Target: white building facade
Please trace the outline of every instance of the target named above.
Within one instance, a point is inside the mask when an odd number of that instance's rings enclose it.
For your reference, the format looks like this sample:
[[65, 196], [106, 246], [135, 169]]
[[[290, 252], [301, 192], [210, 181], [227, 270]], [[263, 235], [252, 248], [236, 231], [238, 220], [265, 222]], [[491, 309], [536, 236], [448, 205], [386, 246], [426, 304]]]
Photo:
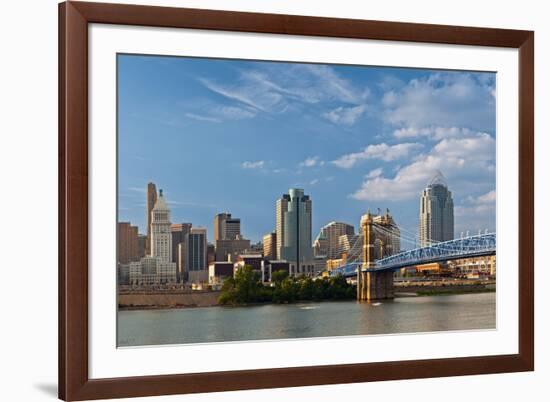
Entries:
[[163, 195], [162, 190], [160, 190], [159, 195], [151, 214], [151, 255], [145, 256], [139, 261], [129, 263], [129, 284], [132, 286], [176, 284], [177, 278], [177, 264], [172, 261], [172, 240], [170, 216], [170, 211]]

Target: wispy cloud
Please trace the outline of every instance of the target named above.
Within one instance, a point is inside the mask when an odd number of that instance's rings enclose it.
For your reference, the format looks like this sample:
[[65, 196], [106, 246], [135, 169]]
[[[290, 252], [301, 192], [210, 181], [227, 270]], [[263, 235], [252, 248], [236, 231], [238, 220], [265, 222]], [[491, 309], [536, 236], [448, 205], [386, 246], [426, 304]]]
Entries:
[[193, 113], [185, 113], [185, 116], [192, 119], [200, 121], [211, 122], [215, 123], [219, 123], [222, 121], [219, 119], [214, 117], [206, 116], [201, 115]]
[[319, 156], [315, 156], [313, 157], [309, 157], [307, 158], [299, 164], [300, 167], [304, 167], [308, 168], [311, 167], [320, 166], [324, 165], [324, 161], [320, 160], [320, 158]]
[[184, 201], [175, 200], [171, 199], [167, 199], [166, 201], [169, 207], [172, 208], [181, 208], [185, 207], [198, 208], [208, 208], [210, 209], [217, 208], [219, 207], [215, 204], [211, 204], [202, 202]]
[[[315, 111], [337, 124], [352, 125], [365, 110], [366, 100], [370, 92], [367, 87], [359, 88], [350, 81], [340, 76], [332, 67], [320, 65], [294, 64], [285, 69], [265, 65], [261, 67], [243, 69], [239, 71], [239, 76], [230, 82], [217, 81], [204, 77], [198, 79], [201, 84], [209, 90], [223, 97], [226, 101], [235, 102], [229, 107], [240, 107], [239, 115], [246, 117], [252, 117], [259, 112], [271, 114], [283, 113], [302, 109], [296, 105], [305, 104], [311, 105], [319, 104]], [[341, 106], [333, 105], [341, 102]]]
[[264, 167], [265, 163], [265, 161], [261, 160], [257, 161], [246, 161], [241, 164], [241, 167], [245, 169], [260, 169]]
[[352, 126], [366, 110], [366, 105], [360, 105], [353, 107], [339, 107], [335, 109], [329, 111], [322, 114], [323, 117], [335, 124], [339, 124], [348, 126]]
[[135, 192], [137, 192], [145, 194], [147, 191], [146, 187], [129, 187], [126, 189]]
[[411, 153], [419, 150], [422, 148], [422, 144], [418, 143], [402, 143], [393, 145], [389, 145], [385, 143], [380, 143], [382, 144], [370, 145], [359, 152], [346, 154], [331, 162], [336, 166], [341, 168], [348, 169], [353, 167], [363, 160], [372, 159], [378, 159], [388, 162], [407, 157]]
[[213, 92], [232, 100], [245, 104], [259, 111], [268, 112], [270, 106], [272, 106], [280, 100], [281, 96], [271, 93], [261, 93], [255, 88], [247, 85], [239, 86], [233, 86], [218, 84], [206, 79], [202, 78], [198, 80], [207, 88]]
[[223, 106], [213, 110], [212, 112], [217, 114], [222, 117], [226, 119], [235, 120], [239, 120], [252, 118], [256, 116], [256, 113], [248, 109], [238, 107], [230, 106]]

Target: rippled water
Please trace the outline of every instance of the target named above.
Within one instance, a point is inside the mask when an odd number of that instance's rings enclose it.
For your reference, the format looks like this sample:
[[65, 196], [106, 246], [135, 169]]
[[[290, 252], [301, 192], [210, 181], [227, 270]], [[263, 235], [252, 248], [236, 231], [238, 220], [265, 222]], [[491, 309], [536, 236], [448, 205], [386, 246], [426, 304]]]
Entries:
[[393, 301], [371, 304], [352, 301], [278, 305], [264, 305], [248, 307], [210, 307], [161, 310], [119, 311], [118, 316], [118, 346], [154, 345], [289, 338], [323, 337], [330, 336], [403, 333], [495, 328], [496, 318], [496, 293], [482, 293], [462, 295], [398, 298]]

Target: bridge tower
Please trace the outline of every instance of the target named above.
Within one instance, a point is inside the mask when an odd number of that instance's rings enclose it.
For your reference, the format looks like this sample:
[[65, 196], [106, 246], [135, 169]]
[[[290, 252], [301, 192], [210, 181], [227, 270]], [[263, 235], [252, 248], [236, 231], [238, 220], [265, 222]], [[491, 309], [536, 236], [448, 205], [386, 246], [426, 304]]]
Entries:
[[362, 269], [358, 269], [357, 276], [357, 299], [360, 301], [371, 301], [387, 299], [393, 299], [394, 295], [393, 284], [393, 271], [372, 272], [364, 271], [375, 267], [375, 261], [378, 253], [378, 258], [382, 258], [393, 253], [392, 246], [392, 239], [384, 235], [377, 236], [374, 229], [376, 224], [386, 229], [385, 233], [391, 233], [391, 225], [393, 221], [388, 211], [382, 216], [378, 216], [374, 217], [369, 210], [361, 219], [361, 229], [363, 233], [363, 264]]

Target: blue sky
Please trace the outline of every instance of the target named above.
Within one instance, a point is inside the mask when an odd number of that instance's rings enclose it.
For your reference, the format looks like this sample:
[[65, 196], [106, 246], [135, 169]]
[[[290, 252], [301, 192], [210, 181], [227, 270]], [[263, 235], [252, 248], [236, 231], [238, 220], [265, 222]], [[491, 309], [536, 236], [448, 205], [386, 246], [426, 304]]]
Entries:
[[322, 225], [334, 220], [347, 222], [357, 227], [360, 217], [367, 209], [388, 208], [400, 226], [410, 232], [417, 232], [419, 194], [438, 169], [445, 175], [455, 203], [455, 232], [495, 229], [495, 74], [417, 69], [228, 60], [196, 58], [119, 55], [119, 111], [118, 150], [119, 220], [133, 222], [145, 233], [145, 190], [147, 182], [152, 181], [163, 189], [172, 212], [172, 222], [191, 222], [196, 226], [206, 226], [211, 241], [213, 216], [225, 210], [240, 218], [243, 234], [254, 241], [275, 228], [275, 200], [292, 187], [304, 188], [313, 200], [313, 238]]

